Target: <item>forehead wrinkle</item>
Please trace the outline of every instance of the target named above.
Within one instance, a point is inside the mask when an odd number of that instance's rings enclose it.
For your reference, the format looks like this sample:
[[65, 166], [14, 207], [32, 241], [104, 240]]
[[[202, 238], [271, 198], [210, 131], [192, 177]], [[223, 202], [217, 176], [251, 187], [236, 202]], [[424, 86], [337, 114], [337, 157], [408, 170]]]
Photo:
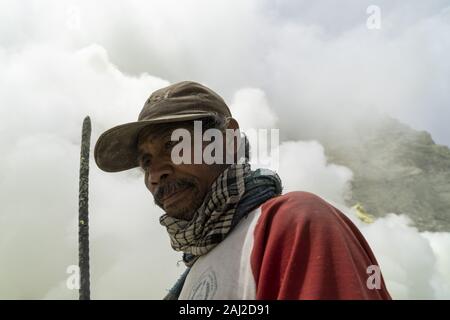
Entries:
[[138, 156], [137, 154], [137, 159], [139, 163], [147, 157], [152, 158], [152, 153], [147, 150], [146, 145], [149, 144], [151, 145], [156, 149], [153, 151], [158, 152], [158, 150], [164, 146], [159, 145], [156, 141], [164, 142], [167, 137], [171, 138], [172, 131], [171, 129], [175, 130], [177, 128], [174, 127], [170, 128], [164, 128], [164, 130], [151, 131], [145, 132], [139, 136], [137, 146]]

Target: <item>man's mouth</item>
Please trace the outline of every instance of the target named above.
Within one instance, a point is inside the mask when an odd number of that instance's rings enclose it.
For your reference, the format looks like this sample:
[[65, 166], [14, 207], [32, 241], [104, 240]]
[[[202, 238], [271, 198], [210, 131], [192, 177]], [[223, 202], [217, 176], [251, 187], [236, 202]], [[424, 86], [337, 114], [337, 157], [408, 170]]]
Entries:
[[184, 193], [186, 191], [190, 189], [191, 188], [184, 188], [176, 190], [175, 191], [171, 193], [164, 196], [161, 200], [161, 201], [164, 205], [165, 206], [169, 205], [173, 202], [179, 200]]

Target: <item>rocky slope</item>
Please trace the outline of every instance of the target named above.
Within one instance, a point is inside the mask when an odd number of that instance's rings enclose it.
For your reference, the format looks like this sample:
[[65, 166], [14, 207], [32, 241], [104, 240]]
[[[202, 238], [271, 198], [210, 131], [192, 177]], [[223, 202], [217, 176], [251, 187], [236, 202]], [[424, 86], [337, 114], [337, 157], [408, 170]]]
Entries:
[[367, 212], [375, 216], [382, 216], [388, 213], [402, 213], [408, 215], [420, 230], [437, 231], [450, 231], [450, 149], [445, 146], [435, 144], [429, 133], [415, 130], [394, 119], [387, 117], [373, 125], [362, 125], [356, 128], [354, 133], [341, 139], [329, 139], [323, 142], [328, 157], [331, 162], [348, 166], [354, 173], [354, 179], [352, 183], [352, 192], [348, 200], [348, 205], [362, 204]]

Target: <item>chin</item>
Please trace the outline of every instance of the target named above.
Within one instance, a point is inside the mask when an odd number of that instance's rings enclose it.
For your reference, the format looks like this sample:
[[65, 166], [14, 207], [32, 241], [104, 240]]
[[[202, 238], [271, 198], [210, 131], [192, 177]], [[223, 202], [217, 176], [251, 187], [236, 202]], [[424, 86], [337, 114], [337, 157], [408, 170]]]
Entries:
[[195, 211], [188, 208], [167, 208], [169, 209], [165, 210], [166, 214], [171, 217], [179, 219], [188, 221], [192, 219], [194, 212]]
[[201, 206], [202, 202], [200, 198], [193, 199], [193, 198], [188, 197], [183, 198], [183, 199], [164, 208], [165, 213], [169, 216], [175, 218], [188, 221], [192, 219], [197, 209]]

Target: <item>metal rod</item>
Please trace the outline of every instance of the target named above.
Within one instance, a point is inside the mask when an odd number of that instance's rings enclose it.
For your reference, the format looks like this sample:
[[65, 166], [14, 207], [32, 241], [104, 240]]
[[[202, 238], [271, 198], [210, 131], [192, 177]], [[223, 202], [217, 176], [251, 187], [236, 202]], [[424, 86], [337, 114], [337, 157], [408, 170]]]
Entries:
[[79, 187], [79, 222], [78, 226], [79, 230], [79, 257], [80, 279], [79, 300], [90, 300], [90, 282], [89, 259], [89, 228], [88, 205], [89, 185], [88, 187], [89, 177], [89, 160], [90, 148], [91, 122], [88, 115], [83, 122], [81, 144], [80, 164]]

